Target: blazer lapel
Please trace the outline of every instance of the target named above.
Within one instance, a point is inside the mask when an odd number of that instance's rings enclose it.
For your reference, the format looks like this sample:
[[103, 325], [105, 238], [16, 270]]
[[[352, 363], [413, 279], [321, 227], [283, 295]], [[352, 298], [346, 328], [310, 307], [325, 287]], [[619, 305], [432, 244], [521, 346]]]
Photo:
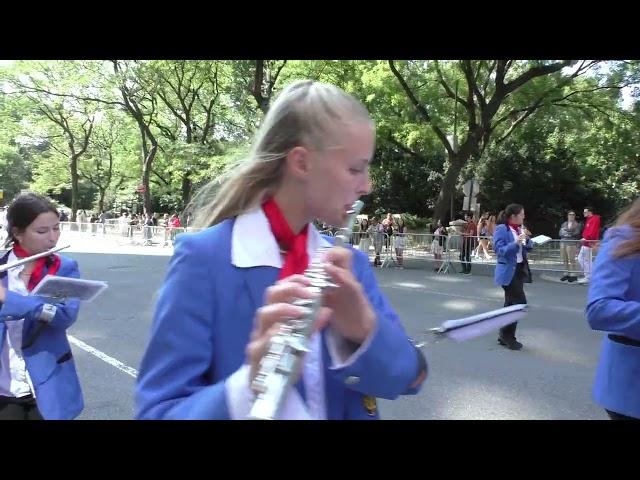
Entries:
[[[8, 263], [8, 258], [10, 254], [11, 250], [9, 250], [1, 257], [0, 258], [0, 266], [6, 265], [7, 261]], [[0, 273], [0, 277], [3, 281], [3, 285], [6, 289], [7, 287], [7, 271], [5, 271]]]
[[266, 266], [239, 269], [244, 273], [244, 281], [255, 310], [261, 307], [264, 303], [264, 294], [266, 289], [277, 281], [279, 272], [278, 268]]
[[[8, 290], [8, 273], [5, 269], [5, 271], [0, 273], [0, 280], [5, 290]], [[0, 266], [3, 266], [7, 264], [9, 255], [11, 251], [10, 249], [7, 253], [0, 258]]]

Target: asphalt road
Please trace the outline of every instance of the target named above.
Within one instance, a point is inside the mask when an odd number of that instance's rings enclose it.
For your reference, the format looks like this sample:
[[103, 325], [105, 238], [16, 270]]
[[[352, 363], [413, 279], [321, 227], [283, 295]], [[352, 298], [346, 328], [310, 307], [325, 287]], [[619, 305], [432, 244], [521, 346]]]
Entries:
[[[598, 357], [601, 334], [589, 330], [583, 314], [587, 288], [583, 286], [554, 283], [539, 279], [524, 287], [531, 307], [527, 318], [518, 326], [518, 339], [525, 344], [522, 351], [510, 351], [497, 345], [495, 335], [482, 337], [460, 344], [448, 341], [429, 343], [425, 349], [430, 368], [428, 380], [419, 395], [378, 402], [384, 419], [606, 419], [606, 414], [592, 402], [590, 390]], [[83, 278], [105, 280], [111, 287], [93, 302], [83, 306], [78, 320], [69, 332], [72, 337], [113, 359], [106, 361], [74, 345], [73, 348], [87, 405], [79, 419], [131, 419], [133, 415], [133, 390], [135, 380], [125, 367], [138, 368], [148, 336], [156, 293], [164, 277], [171, 249], [159, 250], [153, 247], [128, 249], [136, 254], [80, 253], [91, 248], [84, 248], [66, 254], [79, 261]], [[502, 289], [493, 286], [492, 277], [478, 273], [471, 276], [434, 274], [426, 263], [415, 262], [406, 269], [385, 268], [375, 270], [380, 285], [398, 312], [410, 336], [433, 340], [422, 332], [448, 319], [457, 318], [500, 307], [503, 301]]]

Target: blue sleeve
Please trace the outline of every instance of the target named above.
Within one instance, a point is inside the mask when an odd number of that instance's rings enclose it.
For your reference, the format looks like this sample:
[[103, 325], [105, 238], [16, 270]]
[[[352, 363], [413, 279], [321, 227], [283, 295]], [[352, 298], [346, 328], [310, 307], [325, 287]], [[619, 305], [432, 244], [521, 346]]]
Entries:
[[354, 376], [359, 378], [359, 382], [348, 387], [363, 394], [388, 399], [394, 399], [401, 395], [417, 393], [421, 389], [422, 381], [412, 386], [421, 375], [423, 380], [426, 376], [427, 364], [422, 352], [411, 343], [396, 313], [379, 289], [374, 273], [368, 263], [368, 259], [360, 252], [354, 251], [354, 261], [359, 263], [357, 270], [362, 271], [360, 282], [377, 316], [377, 326], [365, 350], [351, 363], [343, 367], [331, 370], [344, 385], [346, 377]]
[[509, 254], [510, 255], [516, 255], [519, 248], [517, 243], [513, 240], [512, 236], [509, 232], [505, 230], [504, 226], [500, 225], [497, 228], [493, 238], [494, 249], [498, 257], [505, 257]]
[[629, 298], [630, 288], [634, 275], [638, 275], [640, 268], [640, 262], [637, 256], [629, 256], [621, 258], [614, 257], [613, 253], [624, 237], [616, 236], [607, 239], [602, 245], [593, 267], [586, 310], [586, 317], [592, 329], [619, 334], [640, 340], [640, 302]]
[[[6, 289], [5, 301], [0, 308], [0, 321], [9, 321], [25, 318], [24, 330], [29, 331], [33, 328], [35, 323], [40, 321], [43, 308], [45, 304], [51, 304], [55, 306], [56, 310], [54, 315], [50, 322], [48, 322], [48, 327], [66, 331], [76, 321], [78, 314], [80, 305], [80, 301], [76, 300], [67, 300], [63, 302], [54, 303], [52, 300], [44, 297], [28, 295], [23, 295]], [[69, 260], [69, 269], [65, 269], [64, 274], [58, 273], [59, 276], [74, 278], [80, 278], [80, 274], [76, 260]]]
[[203, 259], [195, 239], [189, 235], [182, 235], [177, 237], [174, 255], [171, 260], [166, 278], [160, 292], [154, 315], [150, 340], [143, 357], [136, 386], [136, 419], [229, 419], [224, 381], [212, 384], [209, 377], [213, 356], [213, 315], [215, 294], [211, 280], [212, 274], [208, 265]]
[[526, 244], [525, 243], [524, 248], [526, 251], [530, 251], [533, 249], [534, 245], [530, 238], [528, 238]]

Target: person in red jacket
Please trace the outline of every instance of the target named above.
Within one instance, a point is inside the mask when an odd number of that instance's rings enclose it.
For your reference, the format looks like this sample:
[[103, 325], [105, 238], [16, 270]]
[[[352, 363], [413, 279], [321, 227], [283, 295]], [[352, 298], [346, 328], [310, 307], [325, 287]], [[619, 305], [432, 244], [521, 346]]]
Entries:
[[177, 213], [174, 213], [171, 217], [168, 222], [169, 226], [169, 232], [172, 246], [175, 242], [176, 235], [180, 232], [182, 227], [180, 219]]
[[581, 240], [582, 244], [578, 257], [578, 261], [583, 269], [584, 277], [577, 282], [583, 284], [588, 284], [590, 279], [593, 254], [594, 249], [597, 245], [600, 237], [601, 217], [593, 212], [593, 208], [588, 206], [584, 208], [585, 225], [583, 231]]

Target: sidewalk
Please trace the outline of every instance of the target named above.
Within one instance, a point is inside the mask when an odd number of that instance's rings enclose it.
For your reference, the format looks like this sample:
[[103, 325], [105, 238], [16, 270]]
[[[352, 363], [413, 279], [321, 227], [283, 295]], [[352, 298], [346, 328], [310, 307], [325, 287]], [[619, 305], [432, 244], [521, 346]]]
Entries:
[[[92, 234], [88, 232], [62, 231], [58, 246], [69, 244], [72, 245], [61, 252], [95, 253], [166, 256], [172, 256], [174, 250], [172, 245], [162, 247], [162, 242], [155, 238], [152, 245], [148, 246], [142, 245], [143, 240], [140, 236], [130, 237], [112, 235]], [[559, 281], [564, 272], [549, 271], [532, 269], [534, 276], [549, 282], [583, 287], [586, 285], [576, 282], [571, 283]], [[427, 258], [418, 258], [409, 256], [404, 258], [404, 266], [411, 270], [422, 270], [431, 271], [434, 262]], [[492, 277], [495, 269], [495, 262], [473, 260], [472, 265], [472, 274]], [[456, 275], [460, 268], [459, 260], [455, 257], [452, 262], [455, 270], [446, 275]], [[385, 268], [395, 269], [396, 263], [389, 258], [385, 262]]]
[[134, 237], [103, 235], [99, 233], [94, 235], [88, 232], [75, 232], [63, 231], [58, 242], [58, 246], [71, 245], [68, 249], [61, 251], [61, 253], [68, 252], [92, 253], [127, 254], [144, 255], [171, 256], [173, 253], [173, 246], [168, 246], [163, 247], [162, 244], [157, 242], [150, 246], [145, 246], [141, 244], [140, 238]]

